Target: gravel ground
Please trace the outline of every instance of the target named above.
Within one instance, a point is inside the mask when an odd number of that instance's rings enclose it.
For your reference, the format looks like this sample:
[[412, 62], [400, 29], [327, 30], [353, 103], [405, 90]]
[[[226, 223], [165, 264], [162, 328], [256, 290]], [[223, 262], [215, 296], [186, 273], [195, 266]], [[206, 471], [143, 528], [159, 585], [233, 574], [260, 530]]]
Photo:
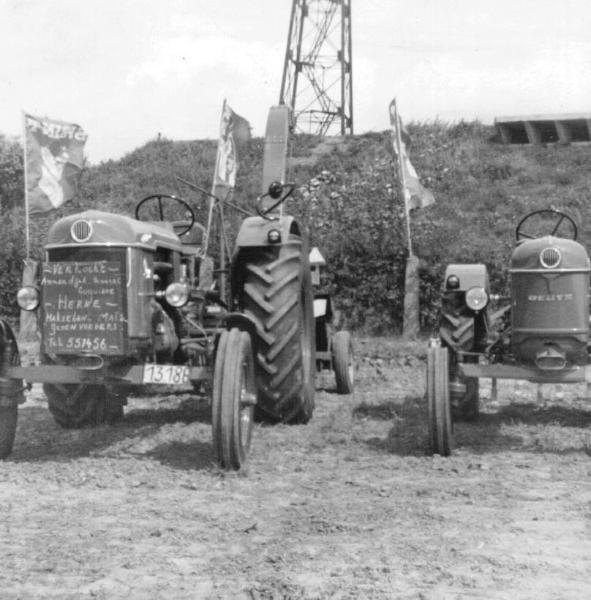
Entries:
[[499, 401], [493, 404], [486, 384], [482, 391], [483, 414], [477, 422], [455, 424], [456, 450], [451, 458], [432, 457], [428, 454], [424, 394], [425, 346], [382, 339], [364, 339], [357, 342], [358, 374], [354, 395], [336, 396], [330, 373], [319, 377], [316, 412], [308, 426], [256, 426], [250, 463], [243, 473], [223, 473], [213, 464], [208, 402], [185, 392], [131, 398], [121, 425], [64, 432], [53, 423], [40, 388], [35, 385], [21, 409], [14, 453], [0, 468], [0, 595], [3, 599], [236, 598], [240, 599], [303, 598], [500, 599], [591, 599], [591, 415], [584, 386], [544, 386], [538, 402], [536, 386], [516, 381], [499, 385]]

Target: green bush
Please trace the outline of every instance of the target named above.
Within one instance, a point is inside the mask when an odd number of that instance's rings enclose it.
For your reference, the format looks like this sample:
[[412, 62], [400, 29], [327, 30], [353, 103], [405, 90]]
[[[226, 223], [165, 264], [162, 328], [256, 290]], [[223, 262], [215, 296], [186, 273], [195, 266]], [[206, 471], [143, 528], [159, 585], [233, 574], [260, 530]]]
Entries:
[[[587, 166], [591, 158], [591, 149], [588, 145], [506, 146], [494, 142], [493, 129], [477, 122], [442, 123], [409, 123], [410, 157], [423, 183], [434, 193], [436, 204], [412, 212], [410, 225], [414, 252], [420, 259], [420, 321], [426, 331], [436, 326], [441, 282], [446, 265], [453, 262], [482, 262], [487, 264], [494, 291], [506, 294], [508, 282], [507, 267], [513, 244], [514, 226], [530, 210], [553, 207], [572, 213], [580, 224], [580, 240], [589, 247], [591, 230], [585, 226], [591, 219], [588, 197], [591, 181]], [[404, 272], [407, 253], [406, 226], [389, 131], [338, 139], [295, 136], [290, 153], [288, 179], [296, 183], [297, 191], [284, 208], [310, 230], [312, 245], [317, 245], [327, 260], [326, 285], [345, 315], [349, 328], [381, 333], [401, 330], [404, 295]], [[200, 221], [205, 222], [209, 200], [177, 180], [177, 175], [209, 191], [217, 147], [214, 140], [178, 142], [159, 138], [120, 159], [88, 167], [83, 173], [81, 191], [77, 199], [48, 216], [31, 219], [32, 256], [40, 258], [42, 241], [50, 224], [62, 215], [90, 208], [130, 214], [136, 202], [144, 196], [155, 192], [176, 194], [194, 203]], [[0, 315], [17, 318], [14, 293], [19, 284], [24, 252], [24, 218], [22, 208], [22, 152], [18, 143], [0, 136], [0, 201], [5, 218], [0, 225], [3, 247], [0, 253]], [[241, 149], [234, 203], [251, 212], [261, 188], [263, 139], [252, 139]], [[227, 235], [233, 241], [243, 216], [228, 207]]]

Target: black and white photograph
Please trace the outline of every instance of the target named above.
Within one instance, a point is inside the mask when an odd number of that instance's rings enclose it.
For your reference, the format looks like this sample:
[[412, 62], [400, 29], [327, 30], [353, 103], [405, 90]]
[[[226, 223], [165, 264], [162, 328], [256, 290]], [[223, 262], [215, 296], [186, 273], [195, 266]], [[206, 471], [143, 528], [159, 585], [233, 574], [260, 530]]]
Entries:
[[591, 590], [591, 4], [582, 0], [497, 0], [253, 0], [0, 0], [0, 599], [5, 600], [589, 600]]

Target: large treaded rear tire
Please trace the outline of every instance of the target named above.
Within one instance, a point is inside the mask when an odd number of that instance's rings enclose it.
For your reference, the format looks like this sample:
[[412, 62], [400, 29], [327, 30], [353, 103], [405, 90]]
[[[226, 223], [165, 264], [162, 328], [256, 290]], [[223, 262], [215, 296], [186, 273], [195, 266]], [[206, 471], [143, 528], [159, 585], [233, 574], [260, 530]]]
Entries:
[[[449, 319], [443, 313], [440, 334], [443, 345], [449, 347], [449, 380], [465, 385], [465, 392], [457, 392], [453, 385], [450, 394], [451, 409], [454, 420], [471, 421], [476, 420], [479, 415], [479, 378], [463, 377], [458, 373], [458, 348], [467, 352], [475, 352], [475, 340], [476, 326], [474, 316], [455, 315], [453, 320]], [[468, 356], [464, 360], [468, 362], [477, 362], [476, 358]]]
[[242, 270], [242, 288], [238, 290], [239, 308], [257, 323], [257, 350], [255, 360], [258, 395], [256, 414], [259, 419], [271, 422], [306, 423], [311, 418], [314, 407], [315, 348], [314, 335], [313, 298], [307, 249], [301, 241], [293, 241], [280, 246], [251, 248], [245, 251], [239, 263]]
[[43, 388], [48, 400], [48, 407], [58, 425], [67, 429], [91, 427], [114, 422], [121, 420], [123, 416], [123, 407], [126, 398], [121, 394], [111, 392], [103, 385], [55, 384], [44, 384]]
[[14, 442], [17, 424], [18, 412], [17, 404], [9, 407], [0, 407], [0, 459], [3, 459], [7, 457], [11, 454]]

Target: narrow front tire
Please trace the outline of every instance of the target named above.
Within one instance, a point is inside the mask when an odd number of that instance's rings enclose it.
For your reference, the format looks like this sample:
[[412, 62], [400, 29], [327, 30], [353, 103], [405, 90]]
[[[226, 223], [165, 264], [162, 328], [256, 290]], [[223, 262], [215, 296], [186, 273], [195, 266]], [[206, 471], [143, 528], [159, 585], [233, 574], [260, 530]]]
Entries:
[[234, 327], [229, 331], [221, 332], [215, 362], [212, 401], [212, 424], [213, 444], [219, 466], [224, 469], [239, 470], [246, 462], [251, 443], [256, 397], [256, 388], [253, 353], [249, 334]]
[[428, 417], [429, 439], [432, 452], [444, 456], [450, 456], [452, 451], [452, 425], [449, 388], [448, 349], [437, 345], [429, 347], [427, 358], [427, 395]]

